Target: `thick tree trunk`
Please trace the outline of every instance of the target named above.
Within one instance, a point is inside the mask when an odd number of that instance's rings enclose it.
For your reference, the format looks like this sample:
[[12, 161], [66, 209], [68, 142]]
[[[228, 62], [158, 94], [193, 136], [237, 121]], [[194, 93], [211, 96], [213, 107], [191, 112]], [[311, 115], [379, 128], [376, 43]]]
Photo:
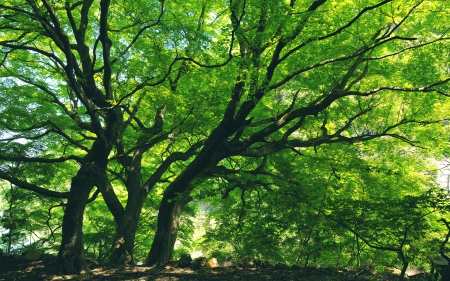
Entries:
[[[114, 265], [134, 264], [134, 249], [135, 237], [142, 208], [148, 193], [145, 189], [142, 189], [140, 181], [141, 177], [141, 163], [143, 150], [137, 148], [134, 152], [133, 157], [125, 157], [121, 159], [122, 164], [126, 167], [126, 176], [125, 183], [128, 193], [128, 198], [126, 207], [121, 218], [117, 222], [117, 226], [115, 235], [111, 249], [111, 255], [109, 260], [109, 264]], [[144, 141], [140, 139], [138, 145], [144, 143]]]
[[[230, 107], [225, 114], [224, 118], [217, 128], [213, 130], [203, 147], [195, 159], [186, 168], [166, 189], [159, 209], [157, 231], [154, 238], [151, 249], [145, 262], [146, 265], [153, 265], [162, 266], [168, 262], [172, 257], [178, 231], [180, 219], [184, 206], [193, 199], [189, 195], [193, 188], [191, 181], [203, 173], [210, 167], [214, 167], [224, 157], [216, 154], [223, 142], [245, 123], [245, 115], [238, 121], [232, 116], [233, 111]], [[236, 91], [240, 91], [241, 84], [239, 84]]]
[[192, 198], [186, 195], [176, 198], [172, 195], [165, 195], [161, 203], [158, 216], [158, 226], [150, 252], [145, 263], [147, 265], [153, 265], [162, 266], [168, 262], [172, 258], [174, 246], [176, 241], [180, 219], [184, 206], [192, 200]]
[[94, 185], [94, 180], [96, 177], [95, 168], [91, 164], [87, 164], [81, 168], [76, 176], [72, 180], [71, 187], [66, 207], [63, 218], [62, 231], [62, 241], [59, 250], [59, 254], [58, 256], [62, 270], [64, 274], [77, 274], [83, 271], [88, 271], [89, 269], [86, 263], [84, 253], [83, 241], [82, 237], [83, 215], [90, 192]]
[[125, 211], [121, 219], [118, 224], [112, 246], [111, 250], [111, 254], [109, 262], [112, 265], [134, 264], [134, 249], [135, 237], [142, 208], [143, 204], [145, 201], [146, 195], [139, 196], [141, 197], [134, 196], [134, 198], [129, 198]]

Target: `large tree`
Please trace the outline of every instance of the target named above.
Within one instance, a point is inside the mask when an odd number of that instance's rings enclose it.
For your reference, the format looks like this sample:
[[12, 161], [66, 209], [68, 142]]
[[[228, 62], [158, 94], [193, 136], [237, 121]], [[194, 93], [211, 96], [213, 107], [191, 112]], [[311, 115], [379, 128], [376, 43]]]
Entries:
[[[448, 90], [448, 6], [438, 1], [387, 0], [352, 2], [318, 0], [314, 1], [132, 1], [117, 3], [106, 0], [66, 1], [64, 5], [55, 1], [21, 1], [4, 1], [0, 6], [0, 71], [2, 148], [0, 177], [26, 189], [50, 196], [67, 198], [59, 257], [65, 272], [79, 272], [87, 268], [84, 258], [82, 230], [84, 208], [94, 187], [101, 193], [117, 224], [111, 250], [111, 263], [133, 262], [133, 251], [138, 220], [146, 198], [154, 188], [164, 189], [159, 207], [157, 231], [146, 264], [163, 264], [171, 258], [183, 208], [191, 199], [192, 192], [210, 179], [243, 173], [272, 173], [266, 159], [281, 151], [301, 156], [303, 148], [339, 143], [351, 143], [393, 138], [416, 146], [424, 126], [444, 119], [446, 113], [436, 105], [444, 105]], [[54, 169], [66, 179], [51, 179], [44, 183], [14, 174], [10, 164], [16, 162], [31, 169], [38, 163]], [[118, 192], [126, 192], [126, 200], [118, 200]]]

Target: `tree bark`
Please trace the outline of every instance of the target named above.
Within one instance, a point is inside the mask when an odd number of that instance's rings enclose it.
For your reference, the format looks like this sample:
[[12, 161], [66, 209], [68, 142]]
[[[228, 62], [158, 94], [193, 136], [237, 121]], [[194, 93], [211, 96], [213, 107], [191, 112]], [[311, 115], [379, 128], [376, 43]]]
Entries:
[[[117, 222], [116, 234], [112, 246], [110, 259], [109, 263], [113, 265], [121, 265], [125, 263], [134, 263], [133, 255], [135, 236], [142, 208], [148, 194], [171, 164], [178, 160], [186, 160], [195, 152], [197, 148], [201, 146], [202, 141], [193, 145], [189, 150], [184, 153], [173, 153], [163, 162], [146, 182], [142, 185], [140, 184], [141, 174], [141, 154], [140, 149], [136, 150], [133, 157], [129, 159], [129, 164], [126, 159], [122, 159], [123, 164], [127, 169], [127, 176], [125, 182], [128, 192], [127, 206], [124, 212], [125, 213]], [[146, 151], [143, 146], [141, 151]], [[177, 194], [174, 190], [172, 194]]]
[[399, 280], [404, 280], [405, 274], [408, 267], [409, 262], [407, 260], [405, 256], [402, 248], [400, 248], [398, 252], [398, 255], [401, 260], [403, 265], [401, 271], [399, 278]]
[[172, 193], [164, 195], [159, 209], [158, 220], [158, 226], [151, 249], [145, 262], [146, 265], [152, 265], [163, 266], [172, 258], [174, 246], [176, 241], [180, 219], [184, 206], [193, 199], [186, 194], [178, 196]]
[[141, 196], [134, 196], [129, 198], [125, 211], [121, 219], [118, 224], [113, 242], [111, 249], [111, 254], [109, 264], [113, 265], [134, 264], [134, 249], [135, 237], [142, 208], [144, 202], [146, 198], [146, 193]]
[[85, 259], [82, 235], [83, 215], [90, 192], [94, 186], [94, 181], [98, 175], [97, 168], [92, 164], [85, 164], [79, 171], [76, 176], [72, 180], [71, 187], [66, 207], [63, 218], [62, 231], [62, 241], [59, 250], [58, 257], [63, 274], [77, 274], [83, 271], [89, 271]]
[[[128, 192], [128, 197], [126, 206], [122, 216], [117, 222], [117, 226], [115, 236], [110, 250], [111, 254], [108, 264], [117, 266], [127, 264], [134, 264], [134, 249], [135, 237], [142, 208], [148, 192], [141, 188], [141, 167], [142, 155], [145, 150], [141, 147], [140, 149], [136, 149], [132, 157], [125, 156], [119, 160], [125, 168], [126, 172], [125, 185]], [[140, 137], [137, 146], [144, 144], [147, 139]]]

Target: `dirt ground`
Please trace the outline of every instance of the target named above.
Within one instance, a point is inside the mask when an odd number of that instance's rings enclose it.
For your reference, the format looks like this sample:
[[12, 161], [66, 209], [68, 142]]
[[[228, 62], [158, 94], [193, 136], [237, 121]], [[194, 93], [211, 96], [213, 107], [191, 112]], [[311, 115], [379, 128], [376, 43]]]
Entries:
[[[257, 280], [279, 280], [292, 281], [296, 280], [307, 281], [342, 281], [346, 280], [359, 281], [367, 280], [384, 281], [391, 281], [398, 280], [398, 276], [394, 275], [376, 273], [364, 271], [346, 271], [334, 269], [288, 269], [266, 268], [244, 269], [237, 267], [209, 269], [204, 267], [199, 270], [195, 270], [188, 268], [169, 268], [141, 267], [113, 268], [102, 266], [91, 265], [91, 271], [89, 274], [75, 275], [59, 275], [59, 268], [55, 257], [47, 257], [42, 260], [32, 261], [10, 256], [0, 256], [0, 280], [9, 281], [21, 281], [25, 280], [36, 281], [83, 280], [134, 281], [192, 281], [196, 280], [209, 281], [223, 281], [227, 280], [232, 281]], [[421, 275], [409, 278], [409, 280], [426, 281], [431, 276]]]

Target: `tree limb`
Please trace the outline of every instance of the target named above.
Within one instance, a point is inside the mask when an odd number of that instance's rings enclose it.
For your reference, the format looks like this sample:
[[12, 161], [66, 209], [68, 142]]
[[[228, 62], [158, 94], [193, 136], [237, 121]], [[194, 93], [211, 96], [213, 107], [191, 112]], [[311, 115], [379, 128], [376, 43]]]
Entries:
[[0, 171], [0, 178], [10, 182], [10, 183], [15, 185], [20, 188], [35, 192], [42, 195], [49, 197], [56, 198], [68, 198], [69, 194], [69, 192], [59, 192], [47, 189], [41, 187], [18, 179], [2, 171]]

